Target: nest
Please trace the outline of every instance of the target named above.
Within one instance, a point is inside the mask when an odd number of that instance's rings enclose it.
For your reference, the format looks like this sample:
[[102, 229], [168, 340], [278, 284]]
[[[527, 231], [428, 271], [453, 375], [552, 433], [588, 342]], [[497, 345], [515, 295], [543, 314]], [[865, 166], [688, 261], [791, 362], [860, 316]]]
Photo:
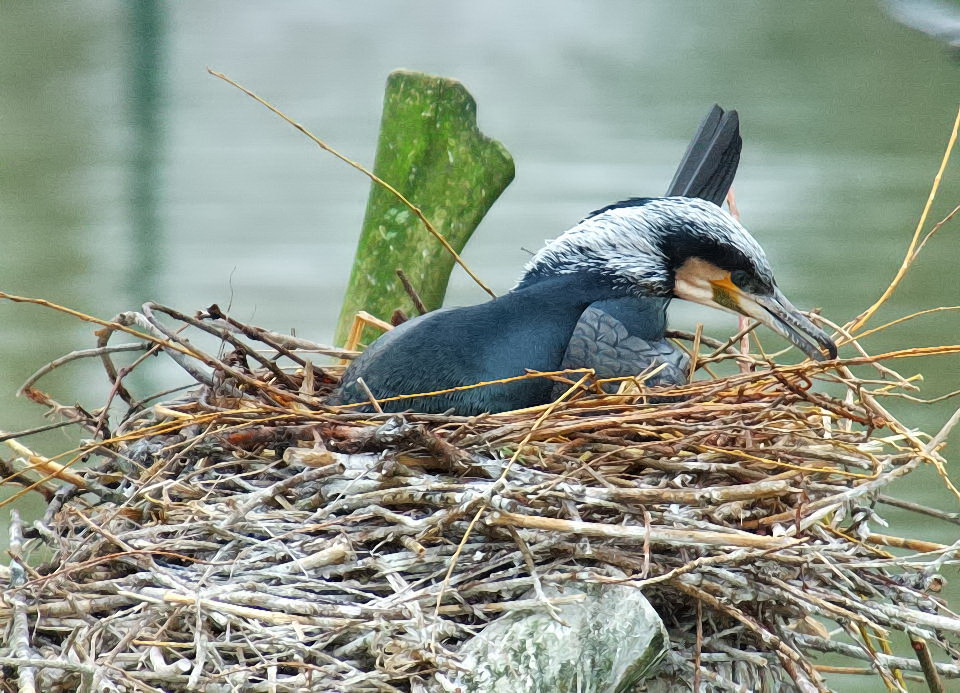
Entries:
[[[643, 385], [604, 397], [583, 373], [566, 373], [566, 395], [547, 407], [487, 416], [365, 414], [322, 406], [338, 370], [310, 362], [328, 349], [238, 323], [214, 307], [194, 317], [151, 304], [103, 323], [97, 348], [67, 357], [100, 357], [114, 385], [108, 405], [94, 412], [60, 405], [29, 383], [24, 392], [89, 431], [90, 439], [55, 461], [22, 453], [43, 476], [28, 487], [46, 493], [50, 504], [43, 519], [26, 528], [14, 517], [9, 581], [2, 606], [4, 691], [451, 691], [464, 676], [461, 647], [506, 614], [552, 613], [565, 602], [582, 598], [574, 586], [615, 584], [641, 590], [666, 624], [670, 646], [649, 688], [711, 690], [827, 690], [823, 672], [868, 673], [897, 691], [911, 678], [958, 677], [960, 666], [935, 662], [936, 650], [956, 657], [960, 621], [937, 596], [942, 566], [954, 562], [953, 548], [876, 532], [885, 504], [950, 521], [950, 515], [883, 496], [884, 486], [926, 463], [943, 464], [937, 452], [950, 426], [931, 438], [904, 428], [875, 400], [872, 381], [854, 376], [849, 367], [874, 361], [867, 356], [842, 363], [782, 366], [697, 336], [701, 366], [735, 358], [739, 371], [651, 397]], [[191, 377], [191, 390], [138, 401], [123, 385], [150, 353], [174, 360]], [[112, 362], [117, 351], [145, 352], [123, 370]], [[216, 339], [206, 351], [187, 339], [192, 330]], [[893, 650], [898, 632], [913, 643], [906, 656]], [[875, 363], [889, 387], [907, 383]], [[136, 336], [133, 344], [108, 344], [118, 331]], [[83, 472], [69, 477], [66, 467], [83, 460]], [[836, 654], [828, 667], [816, 659], [823, 652]]]

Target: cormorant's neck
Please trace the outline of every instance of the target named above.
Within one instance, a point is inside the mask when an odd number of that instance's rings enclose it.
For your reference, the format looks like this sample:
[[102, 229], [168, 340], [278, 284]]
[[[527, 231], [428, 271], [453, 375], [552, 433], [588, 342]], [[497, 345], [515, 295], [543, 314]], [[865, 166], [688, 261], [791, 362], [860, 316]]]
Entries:
[[623, 324], [631, 334], [647, 339], [662, 339], [667, 326], [666, 309], [671, 296], [657, 296], [639, 297], [632, 287], [628, 290], [619, 284], [613, 284], [591, 273], [584, 272], [549, 276], [527, 277], [514, 289], [497, 300], [522, 304], [524, 313], [538, 312], [537, 317], [563, 322], [558, 327], [568, 342], [569, 334], [564, 330], [571, 329], [587, 306], [594, 305]]
[[628, 285], [612, 281], [605, 275], [591, 272], [576, 272], [572, 273], [545, 275], [527, 275], [506, 295], [519, 294], [530, 296], [542, 294], [549, 297], [552, 303], [588, 304], [597, 301], [631, 296], [635, 295]]

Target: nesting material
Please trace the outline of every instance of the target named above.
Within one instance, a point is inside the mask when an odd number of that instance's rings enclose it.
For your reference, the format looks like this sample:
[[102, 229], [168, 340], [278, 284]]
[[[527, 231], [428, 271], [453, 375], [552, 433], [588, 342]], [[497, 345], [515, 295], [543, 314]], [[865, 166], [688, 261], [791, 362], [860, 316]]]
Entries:
[[[960, 621], [938, 598], [941, 568], [955, 561], [954, 548], [903, 538], [896, 527], [884, 527], [885, 486], [925, 464], [943, 464], [937, 451], [947, 430], [932, 438], [903, 428], [869, 393], [878, 385], [840, 365], [777, 366], [721, 345], [699, 363], [736, 358], [742, 371], [648, 398], [649, 391], [595, 398], [583, 373], [566, 374], [571, 386], [562, 402], [533, 410], [478, 417], [365, 414], [322, 407], [337, 369], [312, 366], [309, 344], [231, 321], [214, 308], [194, 318], [152, 304], [140, 312], [120, 315], [101, 332], [97, 351], [114, 383], [111, 414], [67, 409], [93, 439], [56, 462], [85, 461], [84, 488], [66, 485], [54, 494], [44, 520], [26, 528], [15, 522], [10, 581], [2, 606], [4, 690], [74, 691], [451, 691], [464, 676], [460, 647], [505, 613], [549, 613], [587, 585], [615, 584], [641, 590], [666, 624], [671, 646], [650, 689], [755, 690], [782, 682], [785, 690], [828, 690], [823, 671], [866, 674], [893, 691], [912, 678], [960, 677], [943, 653], [956, 654]], [[108, 341], [117, 330], [138, 335], [135, 344], [174, 359], [190, 377], [193, 388], [161, 403], [139, 401], [126, 390]], [[198, 330], [215, 335], [218, 345], [206, 352], [186, 339]], [[906, 504], [929, 521], [951, 521], [948, 513]], [[879, 366], [885, 387], [906, 383]], [[50, 488], [56, 470], [34, 461]], [[27, 393], [53, 407], [60, 406], [30, 385]], [[822, 652], [838, 654], [827, 668], [816, 659]]]

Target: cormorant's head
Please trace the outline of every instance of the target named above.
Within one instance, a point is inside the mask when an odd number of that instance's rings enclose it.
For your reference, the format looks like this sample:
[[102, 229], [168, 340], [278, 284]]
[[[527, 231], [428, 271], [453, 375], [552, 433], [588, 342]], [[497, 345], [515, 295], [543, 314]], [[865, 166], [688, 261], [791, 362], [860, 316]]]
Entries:
[[639, 296], [673, 296], [754, 318], [787, 339], [811, 358], [822, 360], [825, 352], [831, 359], [836, 357], [836, 345], [823, 331], [814, 325], [791, 304], [778, 288], [765, 253], [756, 241], [734, 218], [712, 203], [694, 197], [635, 198], [598, 210], [539, 251], [528, 264], [518, 287], [522, 287], [542, 277], [571, 273], [592, 275], [618, 289]]

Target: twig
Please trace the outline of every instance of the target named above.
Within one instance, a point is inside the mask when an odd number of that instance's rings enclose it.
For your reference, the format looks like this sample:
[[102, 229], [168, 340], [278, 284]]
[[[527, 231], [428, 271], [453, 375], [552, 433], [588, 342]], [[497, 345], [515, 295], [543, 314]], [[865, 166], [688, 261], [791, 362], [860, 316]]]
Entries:
[[406, 274], [402, 268], [397, 268], [396, 272], [402, 284], [405, 291], [410, 298], [419, 314], [423, 315], [427, 313], [428, 309], [422, 300], [419, 294], [413, 286]]
[[933, 508], [929, 508], [914, 502], [904, 500], [881, 494], [877, 497], [879, 502], [906, 510], [912, 512], [921, 514], [955, 524], [960, 525], [960, 513], [953, 512], [953, 513], [941, 511]]
[[18, 303], [24, 303], [42, 306], [68, 315], [82, 321], [100, 325], [112, 331], [120, 331], [145, 340], [154, 342], [168, 350], [196, 358], [199, 358], [198, 354], [166, 340], [131, 329], [130, 324], [124, 324], [114, 321], [106, 321], [45, 300], [19, 296], [0, 292], [0, 299]]
[[414, 205], [394, 187], [380, 178], [360, 164], [341, 154], [309, 131], [306, 127], [292, 119], [276, 107], [225, 75], [207, 67], [208, 73], [230, 84], [267, 108], [286, 122], [301, 132], [322, 149], [359, 171], [392, 194], [416, 216], [424, 226], [443, 246], [457, 264], [461, 266], [471, 279], [492, 297], [496, 297], [493, 291], [470, 269], [451, 245], [436, 229], [419, 208]]
[[698, 598], [695, 602], [696, 606], [696, 628], [694, 650], [694, 658], [693, 663], [694, 675], [692, 691], [701, 691], [700, 679], [701, 681], [701, 662], [703, 643], [703, 620], [702, 603]]
[[377, 413], [383, 414], [384, 412], [380, 404], [367, 385], [362, 377], [358, 377], [356, 381], [358, 385], [367, 397], [368, 401]]
[[25, 458], [28, 464], [27, 469], [37, 470], [51, 478], [55, 478], [81, 488], [85, 488], [86, 484], [83, 478], [63, 465], [41, 456], [30, 450], [14, 439], [7, 439], [4, 443], [17, 454]]
[[38, 370], [28, 378], [26, 382], [19, 388], [18, 395], [31, 388], [40, 378], [59, 367], [74, 360], [93, 357], [99, 357], [105, 354], [132, 351], [148, 351], [152, 344], [141, 342], [108, 346], [91, 349], [80, 350], [74, 351], [49, 363]]
[[44, 425], [12, 433], [4, 433], [0, 432], [0, 442], [4, 442], [13, 439], [20, 439], [28, 436], [82, 423], [84, 421], [82, 420], [67, 420]]
[[651, 543], [672, 546], [678, 545], [739, 547], [768, 549], [787, 546], [793, 543], [790, 539], [758, 536], [751, 533], [702, 531], [661, 527], [629, 527], [524, 515], [503, 511], [495, 511], [486, 518], [487, 525], [545, 530], [550, 532], [574, 534], [578, 536], [623, 539], [641, 543], [648, 539]]
[[931, 693], [945, 693], [945, 689], [939, 675], [934, 661], [925, 641], [921, 638], [916, 636], [911, 636], [910, 640], [915, 653], [916, 653], [929, 689]]
[[[22, 526], [19, 513], [13, 509], [10, 513], [9, 542], [9, 552], [11, 557], [9, 582], [11, 590], [6, 594], [6, 599], [11, 605], [13, 610], [11, 641], [11, 651], [14, 658], [30, 661], [38, 658], [30, 644], [30, 629], [27, 616], [26, 600], [20, 589], [26, 582], [26, 572], [20, 562], [22, 553]], [[36, 693], [36, 667], [30, 664], [19, 665], [18, 688], [19, 693]]]
[[960, 127], [960, 111], [959, 109], [954, 123], [942, 161], [935, 177], [927, 200], [901, 266], [887, 288], [878, 300], [848, 324], [849, 331], [854, 334], [862, 327], [894, 292], [914, 262], [921, 246], [917, 246], [930, 209], [938, 191], [942, 177], [954, 147]]

